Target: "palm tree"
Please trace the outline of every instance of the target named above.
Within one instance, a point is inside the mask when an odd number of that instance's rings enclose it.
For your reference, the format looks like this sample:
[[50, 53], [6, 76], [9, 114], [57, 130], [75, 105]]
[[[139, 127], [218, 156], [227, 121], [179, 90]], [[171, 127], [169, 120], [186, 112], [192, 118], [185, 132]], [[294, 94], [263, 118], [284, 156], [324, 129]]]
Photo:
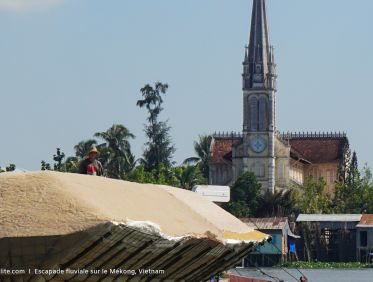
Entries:
[[124, 126], [119, 124], [115, 124], [105, 132], [99, 132], [94, 135], [96, 137], [102, 138], [106, 143], [99, 145], [102, 152], [106, 155], [105, 160], [104, 166], [107, 172], [108, 177], [119, 179], [124, 177], [125, 174], [129, 172], [134, 168], [135, 164], [135, 158], [131, 151], [129, 139], [136, 137]]
[[97, 141], [93, 139], [89, 139], [89, 140], [79, 142], [78, 144], [74, 146], [76, 158], [82, 159], [86, 157], [91, 149], [93, 145], [97, 145]]
[[63, 166], [63, 171], [64, 171], [72, 173], [77, 173], [79, 169], [79, 164], [80, 162], [78, 157], [68, 157], [64, 163]]
[[292, 213], [297, 209], [296, 205], [296, 201], [297, 193], [294, 189], [288, 189], [284, 190], [277, 190], [273, 193], [270, 191], [265, 192], [259, 206], [258, 211], [256, 216], [263, 217], [286, 216]]
[[201, 184], [205, 184], [199, 168], [198, 166], [194, 166], [186, 165], [187, 166], [183, 166], [175, 168], [174, 172], [175, 176], [179, 183], [178, 184], [181, 188], [190, 190], [196, 185]]
[[193, 157], [187, 158], [184, 162], [184, 164], [196, 164], [199, 166], [202, 173], [205, 178], [209, 178], [209, 167], [208, 163], [210, 151], [211, 142], [212, 140], [211, 136], [205, 135], [199, 135], [199, 139], [198, 141], [194, 141], [194, 150], [198, 157]]

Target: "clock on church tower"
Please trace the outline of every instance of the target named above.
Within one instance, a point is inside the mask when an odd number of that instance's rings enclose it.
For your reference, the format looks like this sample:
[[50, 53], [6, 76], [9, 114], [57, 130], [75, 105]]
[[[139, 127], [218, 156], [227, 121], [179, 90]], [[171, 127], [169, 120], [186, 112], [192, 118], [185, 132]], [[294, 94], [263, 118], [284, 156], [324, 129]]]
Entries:
[[258, 178], [264, 190], [274, 191], [275, 179], [275, 133], [276, 127], [275, 122], [276, 76], [276, 66], [274, 58], [273, 49], [270, 45], [266, 13], [265, 0], [254, 0], [249, 44], [247, 47], [243, 64], [243, 118], [243, 145], [245, 149], [236, 152], [246, 152], [241, 154], [237, 153], [234, 163], [237, 174], [243, 171], [253, 171]]
[[260, 137], [256, 137], [252, 139], [250, 143], [250, 148], [256, 153], [260, 153], [264, 151], [266, 147], [266, 143], [264, 139]]

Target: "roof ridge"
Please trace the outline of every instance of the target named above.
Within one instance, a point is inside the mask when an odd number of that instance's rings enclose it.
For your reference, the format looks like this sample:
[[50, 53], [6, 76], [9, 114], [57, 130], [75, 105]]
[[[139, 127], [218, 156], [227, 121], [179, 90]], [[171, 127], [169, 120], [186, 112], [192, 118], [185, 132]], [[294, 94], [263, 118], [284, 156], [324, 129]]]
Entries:
[[220, 132], [214, 132], [212, 135], [213, 138], [243, 138], [243, 134], [242, 132], [238, 132], [232, 131], [230, 132], [226, 131]]
[[281, 138], [285, 139], [300, 138], [346, 138], [347, 136], [346, 132], [321, 132], [322, 131], [318, 132], [291, 132], [287, 131], [289, 132], [284, 132], [280, 133]]

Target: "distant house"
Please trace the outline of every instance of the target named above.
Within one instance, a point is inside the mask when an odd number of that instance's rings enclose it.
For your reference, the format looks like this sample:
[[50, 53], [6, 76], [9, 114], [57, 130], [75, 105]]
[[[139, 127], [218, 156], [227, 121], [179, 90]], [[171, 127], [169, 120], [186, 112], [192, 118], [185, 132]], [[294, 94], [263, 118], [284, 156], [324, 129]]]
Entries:
[[241, 220], [249, 226], [271, 236], [272, 240], [269, 242], [264, 243], [264, 245], [257, 247], [256, 251], [251, 253], [245, 260], [245, 266], [255, 265], [262, 266], [272, 266], [287, 260], [292, 257], [296, 258], [296, 240], [301, 237], [292, 233], [287, 217], [273, 217], [271, 218], [241, 218]]
[[300, 214], [296, 221], [298, 225], [302, 225], [300, 229], [302, 232], [301, 248], [299, 248], [300, 254], [300, 258], [303, 260], [315, 260], [327, 262], [345, 262], [356, 261], [356, 257], [357, 249], [356, 245], [357, 237], [357, 225], [363, 216], [360, 214]]
[[373, 214], [363, 214], [360, 221], [356, 226], [357, 230], [357, 259], [362, 262], [372, 262], [373, 254]]

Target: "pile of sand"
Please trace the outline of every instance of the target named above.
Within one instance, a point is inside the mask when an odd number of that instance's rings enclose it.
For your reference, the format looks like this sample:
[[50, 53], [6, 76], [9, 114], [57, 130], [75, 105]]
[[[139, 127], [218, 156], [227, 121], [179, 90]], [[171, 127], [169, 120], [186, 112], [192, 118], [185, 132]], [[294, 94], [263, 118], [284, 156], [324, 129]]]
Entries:
[[[213, 274], [229, 268], [254, 249], [256, 245], [266, 239], [266, 235], [254, 230], [210, 201], [193, 192], [166, 186], [134, 183], [92, 176], [51, 172], [38, 172], [34, 173], [0, 173], [0, 266], [9, 269], [43, 269], [57, 272], [44, 274], [28, 272], [20, 278], [25, 281], [100, 281], [104, 278], [108, 281], [126, 281], [135, 278], [130, 275], [116, 274], [102, 274], [93, 272], [101, 269], [160, 269], [166, 272], [155, 276], [136, 274], [138, 281], [205, 281]], [[56, 273], [66, 269], [81, 269], [93, 271], [87, 274]], [[0, 281], [12, 281], [13, 277], [7, 276]]]
[[0, 175], [0, 197], [1, 201], [0, 212], [0, 237], [14, 237], [60, 235], [67, 234], [86, 229], [107, 221], [113, 221], [122, 223], [128, 220], [137, 221], [149, 221], [159, 225], [162, 233], [174, 237], [189, 235], [200, 236], [206, 234], [213, 234], [220, 240], [227, 239], [223, 232], [238, 233], [252, 233], [252, 240], [261, 239], [261, 234], [253, 231], [242, 222], [213, 203], [192, 192], [176, 188], [158, 185], [133, 183], [105, 178], [74, 174], [50, 172], [39, 172], [35, 173], [4, 173]]

